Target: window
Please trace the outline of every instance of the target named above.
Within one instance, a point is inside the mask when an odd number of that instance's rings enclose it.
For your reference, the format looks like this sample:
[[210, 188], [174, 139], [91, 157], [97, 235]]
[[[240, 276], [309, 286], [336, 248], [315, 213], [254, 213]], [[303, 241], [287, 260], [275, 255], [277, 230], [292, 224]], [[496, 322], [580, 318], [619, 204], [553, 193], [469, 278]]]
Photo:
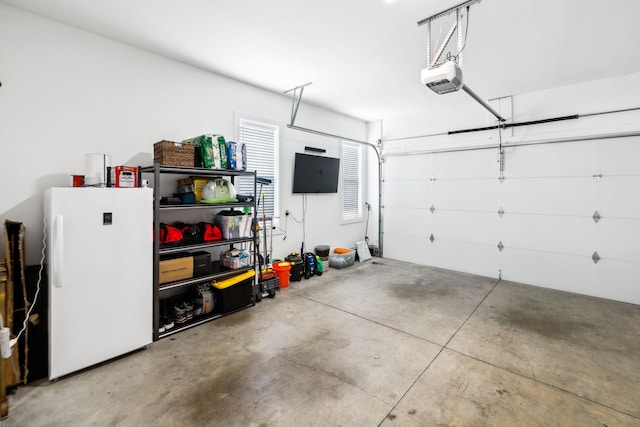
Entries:
[[[259, 200], [258, 217], [262, 218], [263, 208], [266, 216], [270, 219], [279, 212], [278, 165], [279, 126], [239, 117], [237, 121], [237, 128], [238, 142], [246, 144], [247, 158], [247, 170], [251, 171], [255, 170], [258, 177], [271, 180], [271, 184], [263, 186], [257, 185], [257, 196]], [[237, 181], [237, 191], [241, 194], [253, 194], [253, 179], [249, 177], [240, 177]]]
[[359, 144], [342, 141], [342, 210], [342, 216], [343, 220], [353, 220], [362, 218], [362, 177], [362, 146]]

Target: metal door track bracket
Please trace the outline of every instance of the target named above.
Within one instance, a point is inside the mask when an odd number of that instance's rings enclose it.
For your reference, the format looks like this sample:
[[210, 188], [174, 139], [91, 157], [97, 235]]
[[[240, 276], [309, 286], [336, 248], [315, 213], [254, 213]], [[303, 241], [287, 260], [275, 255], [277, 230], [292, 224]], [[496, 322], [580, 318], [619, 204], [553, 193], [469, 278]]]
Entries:
[[594, 251], [593, 256], [592, 254], [592, 259], [595, 265], [596, 264], [597, 264], [601, 258], [597, 252], [598, 251]]
[[592, 217], [595, 223], [598, 223], [601, 218], [601, 216], [597, 210], [596, 210], [593, 215], [593, 217]]
[[504, 247], [503, 243], [501, 241], [499, 242], [497, 248], [498, 246], [499, 251], [502, 251]]
[[312, 82], [308, 82], [308, 83], [298, 86], [288, 90], [284, 91], [283, 94], [286, 94], [293, 91], [292, 107], [290, 125], [294, 125], [300, 103], [302, 98], [303, 92], [305, 87], [312, 84]]

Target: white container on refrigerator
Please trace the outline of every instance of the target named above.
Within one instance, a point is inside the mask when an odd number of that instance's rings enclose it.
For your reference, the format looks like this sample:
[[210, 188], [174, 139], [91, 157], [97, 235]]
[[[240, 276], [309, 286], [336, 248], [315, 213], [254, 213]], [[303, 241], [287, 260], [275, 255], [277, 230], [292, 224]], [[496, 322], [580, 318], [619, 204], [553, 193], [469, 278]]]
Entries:
[[153, 192], [151, 188], [87, 188], [52, 188], [45, 191], [45, 217], [47, 228], [47, 258], [49, 277], [49, 378], [54, 379], [144, 347], [152, 342], [152, 306], [153, 266], [152, 262]]

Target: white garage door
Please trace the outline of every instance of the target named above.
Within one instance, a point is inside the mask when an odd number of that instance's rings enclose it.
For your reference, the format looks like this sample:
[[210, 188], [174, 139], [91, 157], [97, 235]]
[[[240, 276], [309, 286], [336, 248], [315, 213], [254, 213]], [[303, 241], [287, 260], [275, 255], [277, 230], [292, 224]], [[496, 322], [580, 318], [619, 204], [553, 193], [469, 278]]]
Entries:
[[640, 137], [505, 148], [504, 180], [500, 181], [497, 149], [397, 156], [385, 156], [384, 185], [384, 257], [492, 277], [501, 274], [503, 279], [640, 304]]

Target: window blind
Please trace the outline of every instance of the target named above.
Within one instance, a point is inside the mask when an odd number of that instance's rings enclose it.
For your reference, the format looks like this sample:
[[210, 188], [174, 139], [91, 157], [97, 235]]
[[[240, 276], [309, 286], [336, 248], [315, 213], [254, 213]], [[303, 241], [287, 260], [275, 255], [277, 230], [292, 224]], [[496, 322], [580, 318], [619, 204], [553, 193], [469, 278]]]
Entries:
[[[279, 132], [278, 126], [267, 124], [245, 119], [238, 119], [238, 139], [240, 143], [246, 144], [247, 158], [247, 170], [255, 170], [258, 177], [266, 178], [272, 181], [270, 185], [265, 185], [260, 190], [260, 184], [257, 185], [257, 195], [259, 199], [258, 218], [262, 217], [263, 211], [268, 218], [272, 218], [278, 210], [277, 155]], [[239, 177], [237, 191], [242, 194], [253, 194], [253, 179], [249, 177]]]
[[347, 220], [358, 219], [362, 217], [362, 189], [361, 182], [362, 162], [361, 145], [343, 141], [342, 144], [342, 214], [343, 220]]

